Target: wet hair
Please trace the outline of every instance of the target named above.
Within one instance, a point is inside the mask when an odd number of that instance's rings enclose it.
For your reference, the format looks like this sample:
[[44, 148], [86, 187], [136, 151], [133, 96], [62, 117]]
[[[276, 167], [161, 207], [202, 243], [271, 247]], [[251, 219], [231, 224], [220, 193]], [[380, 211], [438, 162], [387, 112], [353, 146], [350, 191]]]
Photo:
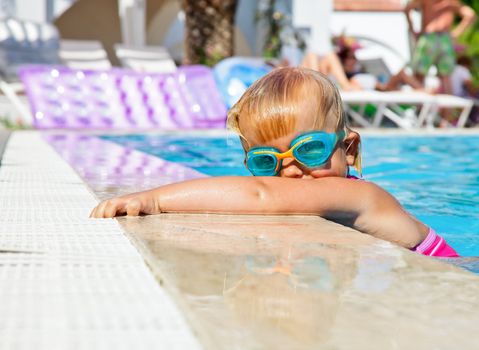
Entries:
[[240, 99], [229, 111], [227, 123], [228, 127], [236, 132], [244, 139], [242, 128], [246, 125], [253, 130], [256, 138], [261, 142], [266, 142], [286, 135], [296, 130], [297, 121], [301, 118], [307, 118], [312, 121], [311, 130], [328, 130], [332, 133], [346, 128], [346, 122], [339, 93], [336, 87], [323, 75], [318, 72], [304, 68], [285, 67], [276, 69], [254, 83], [249, 87]]
[[[239, 134], [245, 151], [249, 146], [248, 141], [244, 136], [245, 125], [251, 131], [259, 142], [264, 143], [284, 136], [295, 131], [299, 118], [307, 118], [312, 121], [310, 130], [324, 130], [330, 132], [349, 131], [339, 92], [337, 88], [327, 77], [316, 71], [305, 68], [293, 67], [285, 67], [275, 69], [251, 85], [236, 104], [228, 111], [227, 127]], [[355, 167], [361, 172], [361, 160], [360, 151], [358, 151]]]

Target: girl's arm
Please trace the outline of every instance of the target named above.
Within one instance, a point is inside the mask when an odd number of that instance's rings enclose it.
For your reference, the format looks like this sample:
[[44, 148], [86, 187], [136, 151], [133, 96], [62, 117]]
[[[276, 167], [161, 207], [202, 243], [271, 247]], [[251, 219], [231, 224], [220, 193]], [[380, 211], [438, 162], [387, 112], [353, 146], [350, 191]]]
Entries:
[[164, 212], [241, 214], [289, 214], [316, 215], [333, 219], [349, 219], [355, 229], [410, 248], [421, 242], [427, 234], [428, 228], [410, 216], [392, 196], [379, 187], [369, 182], [333, 177], [317, 179], [293, 179], [274, 177], [212, 177], [173, 184], [108, 200], [101, 203], [92, 211], [91, 217], [108, 218], [124, 214], [130, 215], [153, 214]]

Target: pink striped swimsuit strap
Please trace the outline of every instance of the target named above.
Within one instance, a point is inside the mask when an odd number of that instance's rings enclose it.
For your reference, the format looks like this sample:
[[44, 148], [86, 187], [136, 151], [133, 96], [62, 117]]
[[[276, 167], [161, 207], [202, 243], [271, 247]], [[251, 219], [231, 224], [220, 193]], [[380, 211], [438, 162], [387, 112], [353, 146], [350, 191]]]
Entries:
[[424, 255], [430, 256], [441, 257], [459, 257], [456, 251], [440, 236], [431, 228], [425, 240], [412, 250]]

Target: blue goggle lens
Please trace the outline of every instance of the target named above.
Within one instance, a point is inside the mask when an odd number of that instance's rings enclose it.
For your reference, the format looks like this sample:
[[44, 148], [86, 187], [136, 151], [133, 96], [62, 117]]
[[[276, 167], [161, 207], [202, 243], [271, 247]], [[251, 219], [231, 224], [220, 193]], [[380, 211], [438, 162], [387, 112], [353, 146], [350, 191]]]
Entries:
[[270, 154], [262, 154], [258, 155], [253, 155], [247, 158], [247, 167], [253, 175], [258, 176], [268, 176], [275, 175], [275, 171], [278, 161], [274, 155]]
[[293, 153], [297, 160], [307, 166], [312, 167], [320, 166], [327, 160], [330, 155], [330, 149], [323, 141], [319, 140], [312, 140], [300, 145], [295, 149]]

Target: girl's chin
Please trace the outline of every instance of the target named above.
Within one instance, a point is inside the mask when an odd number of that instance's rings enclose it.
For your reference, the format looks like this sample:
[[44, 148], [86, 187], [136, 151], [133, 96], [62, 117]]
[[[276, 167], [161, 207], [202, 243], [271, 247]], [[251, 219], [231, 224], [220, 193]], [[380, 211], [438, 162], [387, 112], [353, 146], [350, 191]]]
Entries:
[[330, 169], [319, 169], [311, 172], [311, 173], [307, 175], [306, 174], [304, 178], [312, 178], [314, 179], [328, 177], [345, 177], [338, 174]]

